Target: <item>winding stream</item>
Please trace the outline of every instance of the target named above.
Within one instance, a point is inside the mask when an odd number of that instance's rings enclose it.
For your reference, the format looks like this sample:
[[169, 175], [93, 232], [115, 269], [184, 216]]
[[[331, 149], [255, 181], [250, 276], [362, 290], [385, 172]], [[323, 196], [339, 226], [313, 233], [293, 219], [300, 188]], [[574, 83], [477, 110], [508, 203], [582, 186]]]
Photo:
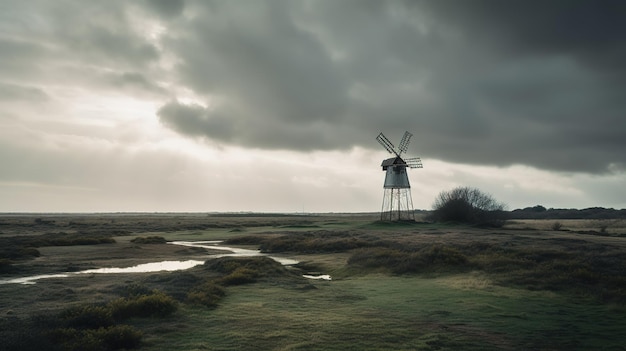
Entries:
[[[0, 284], [35, 284], [37, 280], [52, 278], [64, 278], [84, 274], [103, 274], [126, 273], [145, 273], [165, 271], [172, 271], [185, 270], [202, 264], [206, 261], [194, 260], [184, 260], [179, 261], [162, 261], [158, 262], [141, 264], [129, 267], [119, 267], [90, 269], [76, 272], [69, 272], [53, 274], [48, 274], [6, 279], [1, 279]], [[266, 256], [284, 265], [293, 265], [298, 263], [297, 260], [281, 257], [276, 257], [267, 255], [257, 250], [239, 248], [223, 246], [219, 245], [221, 241], [176, 241], [167, 243], [169, 244], [191, 247], [197, 247], [215, 250], [227, 251], [226, 253], [209, 255], [205, 258], [210, 259], [225, 257], [241, 257]], [[306, 278], [313, 279], [331, 280], [331, 277], [327, 275], [302, 275]]]

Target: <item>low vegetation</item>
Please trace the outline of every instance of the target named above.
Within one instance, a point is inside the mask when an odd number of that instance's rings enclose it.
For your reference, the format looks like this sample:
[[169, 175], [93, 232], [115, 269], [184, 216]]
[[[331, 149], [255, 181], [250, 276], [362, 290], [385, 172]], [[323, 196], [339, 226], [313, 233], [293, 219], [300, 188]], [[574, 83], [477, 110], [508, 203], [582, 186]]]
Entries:
[[[584, 241], [550, 240], [553, 246], [560, 246], [561, 250], [507, 246], [477, 242], [441, 244], [401, 244], [392, 240], [383, 240], [379, 237], [357, 231], [345, 232], [314, 231], [310, 232], [297, 232], [279, 236], [244, 236], [228, 240], [228, 244], [258, 244], [264, 252], [274, 253], [289, 252], [302, 254], [350, 252], [347, 264], [351, 272], [362, 271], [390, 272], [394, 274], [443, 273], [465, 272], [479, 270], [491, 274], [496, 281], [504, 285], [513, 285], [532, 290], [545, 290], [567, 292], [582, 296], [590, 296], [606, 302], [626, 303], [626, 279], [620, 272], [626, 271], [626, 254], [614, 248], [599, 246], [592, 250]], [[245, 269], [237, 270], [233, 268], [227, 272], [233, 274], [234, 280], [254, 280], [254, 275]], [[219, 263], [208, 262], [218, 271], [222, 270]]]
[[4, 261], [0, 265], [0, 272], [5, 267], [18, 261], [31, 259], [40, 256], [40, 252], [36, 249], [39, 247], [52, 246], [98, 245], [99, 244], [108, 244], [115, 243], [115, 240], [110, 236], [100, 234], [92, 235], [73, 233], [57, 232], [59, 233], [50, 233], [34, 236], [20, 236], [0, 237], [0, 262]]
[[467, 265], [468, 261], [467, 257], [454, 247], [443, 245], [430, 245], [417, 249], [407, 249], [403, 250], [384, 247], [366, 248], [355, 250], [347, 261], [348, 265], [374, 269], [385, 269], [396, 274], [415, 273], [428, 273], [440, 270], [450, 271], [451, 270], [467, 270]]
[[139, 244], [163, 244], [168, 243], [166, 239], [160, 236], [153, 236], [141, 237], [141, 236], [135, 238], [131, 240], [132, 243]]
[[317, 231], [291, 232], [283, 235], [267, 237], [255, 235], [231, 238], [226, 241], [227, 244], [238, 245], [258, 245], [260, 250], [265, 253], [290, 252], [295, 252], [307, 254], [318, 253], [333, 253], [344, 252], [358, 248], [385, 245], [382, 240], [374, 239], [366, 236], [364, 237], [362, 232], [346, 231], [330, 231], [320, 230]]
[[[276, 279], [282, 277], [288, 279], [298, 278], [297, 274], [289, 271], [282, 265], [267, 257], [252, 257], [236, 258], [226, 257], [207, 261], [204, 266], [197, 268], [191, 273], [178, 273], [156, 274], [145, 279], [144, 284], [127, 284], [116, 291], [123, 296], [103, 304], [94, 304], [80, 305], [68, 308], [56, 315], [39, 315], [36, 320], [23, 322], [20, 330], [8, 329], [0, 333], [5, 342], [7, 351], [17, 350], [52, 349], [48, 347], [40, 348], [40, 345], [53, 345], [52, 350], [69, 351], [98, 351], [132, 349], [139, 348], [142, 344], [143, 332], [131, 324], [134, 319], [163, 319], [173, 316], [182, 304], [215, 308], [226, 295], [227, 287], [252, 283], [267, 278]], [[161, 286], [166, 289], [171, 289], [173, 284], [181, 300], [177, 299], [161, 290], [151, 289], [147, 285]], [[46, 342], [34, 342], [24, 336], [26, 329]], [[0, 320], [0, 327], [4, 327], [7, 321]]]
[[[33, 286], [0, 286], [6, 305], [0, 317], [0, 338], [3, 350], [107, 350], [140, 349], [148, 351], [205, 349], [330, 349], [517, 350], [622, 349], [621, 332], [626, 326], [626, 254], [622, 240], [623, 226], [610, 225], [610, 237], [581, 233], [571, 220], [557, 220], [563, 226], [555, 231], [552, 226], [556, 219], [544, 220], [539, 231], [521, 222], [514, 229], [507, 226], [498, 229], [447, 223], [387, 223], [339, 218], [320, 222], [310, 218], [233, 216], [225, 227], [209, 231], [152, 232], [138, 237], [140, 228], [154, 228], [161, 225], [138, 215], [130, 227], [137, 239], [131, 246], [126, 239], [115, 245], [93, 248], [99, 255], [127, 259], [133, 254], [148, 252], [163, 254], [170, 245], [139, 246], [164, 240], [226, 240], [227, 245], [254, 245], [269, 253], [303, 260], [297, 267], [287, 268], [266, 257], [219, 258], [185, 271], [117, 276], [78, 276], [70, 281], [44, 280]], [[72, 228], [97, 228], [91, 235], [102, 235], [105, 227], [125, 230], [122, 222], [131, 220], [124, 217], [98, 219], [98, 225], [80, 219], [71, 224]], [[70, 222], [46, 217], [36, 223], [31, 219], [22, 223], [50, 232], [30, 235], [31, 240], [50, 233]], [[184, 228], [203, 225], [201, 220], [223, 221], [219, 217], [194, 215], [190, 222], [180, 219]], [[331, 274], [333, 281], [305, 280], [300, 273]], [[0, 223], [1, 239], [13, 238], [17, 227]], [[77, 253], [87, 248], [47, 248], [41, 253]], [[162, 228], [173, 228], [179, 219], [174, 215]], [[45, 259], [19, 262], [35, 268]], [[176, 248], [167, 254], [190, 255]], [[261, 223], [277, 223], [273, 226], [250, 227]], [[20, 246], [38, 251], [37, 246]], [[591, 228], [601, 228], [598, 221]]]

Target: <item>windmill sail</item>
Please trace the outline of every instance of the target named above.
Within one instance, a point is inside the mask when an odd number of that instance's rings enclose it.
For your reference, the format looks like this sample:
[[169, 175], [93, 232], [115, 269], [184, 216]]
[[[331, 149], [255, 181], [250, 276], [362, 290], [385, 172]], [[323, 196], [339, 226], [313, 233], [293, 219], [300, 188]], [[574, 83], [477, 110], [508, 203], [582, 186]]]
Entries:
[[412, 135], [410, 132], [406, 131], [403, 136], [399, 145], [399, 152], [400, 154], [406, 152], [408, 148], [409, 143], [412, 136]]
[[399, 156], [395, 149], [394, 145], [385, 137], [383, 133], [380, 133], [376, 138], [376, 139], [389, 153], [393, 153]]

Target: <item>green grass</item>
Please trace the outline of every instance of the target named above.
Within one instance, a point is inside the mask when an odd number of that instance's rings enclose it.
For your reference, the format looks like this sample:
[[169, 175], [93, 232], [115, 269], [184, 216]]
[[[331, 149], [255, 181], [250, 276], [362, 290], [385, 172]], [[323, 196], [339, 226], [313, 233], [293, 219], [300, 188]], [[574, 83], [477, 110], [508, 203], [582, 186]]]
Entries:
[[623, 309], [614, 309], [582, 299], [574, 300], [555, 293], [538, 292], [494, 286], [486, 277], [477, 273], [430, 278], [397, 276], [378, 274], [331, 282], [315, 282], [315, 288], [303, 289], [264, 283], [229, 288], [229, 293], [217, 309], [184, 308], [184, 329], [172, 328], [170, 332], [159, 335], [153, 334], [146, 342], [145, 350], [187, 350], [202, 349], [225, 350], [404, 350], [492, 350], [496, 349], [573, 350], [620, 350], [622, 346], [620, 335], [626, 326]]
[[164, 237], [158, 236], [149, 236], [145, 237], [141, 236], [135, 238], [131, 240], [132, 243], [139, 244], [164, 244], [167, 242]]
[[[134, 285], [116, 285], [112, 291], [126, 298], [112, 301], [123, 302], [158, 289], [177, 300], [178, 310], [166, 318], [124, 318], [124, 325], [132, 329], [111, 330], [109, 313], [98, 305], [69, 312], [68, 326], [89, 325], [82, 319], [93, 321], [90, 332], [76, 334], [76, 340], [106, 339], [118, 335], [131, 341], [140, 332], [143, 350], [491, 350], [625, 350], [621, 336], [626, 327], [626, 288], [624, 243], [600, 238], [553, 231], [494, 231], [447, 224], [391, 224], [374, 222], [370, 219], [339, 217], [333, 221], [311, 217], [304, 222], [297, 218], [286, 217], [290, 222], [269, 218], [224, 218], [202, 217], [225, 222], [208, 225], [194, 220], [174, 231], [141, 231], [142, 236], [158, 236], [170, 240], [216, 240], [233, 239], [233, 244], [264, 246], [269, 250], [302, 260], [301, 270], [331, 274], [334, 281], [313, 281], [304, 279], [296, 269], [286, 269], [267, 258], [217, 259], [185, 272], [151, 274]], [[0, 335], [6, 340], [13, 322], [0, 319]], [[61, 226], [62, 221], [38, 226]], [[15, 340], [27, 334], [14, 332]], [[151, 311], [161, 305], [146, 304]]]

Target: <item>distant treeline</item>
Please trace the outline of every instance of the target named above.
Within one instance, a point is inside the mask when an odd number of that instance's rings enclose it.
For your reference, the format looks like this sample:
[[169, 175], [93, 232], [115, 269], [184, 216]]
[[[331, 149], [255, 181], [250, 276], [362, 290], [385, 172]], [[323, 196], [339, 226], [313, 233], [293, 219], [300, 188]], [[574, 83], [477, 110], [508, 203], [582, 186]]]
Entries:
[[617, 210], [612, 208], [593, 207], [584, 209], [556, 209], [552, 208], [548, 209], [541, 205], [537, 205], [532, 207], [528, 207], [521, 209], [516, 209], [509, 212], [509, 218], [512, 219], [626, 219], [626, 209]]

